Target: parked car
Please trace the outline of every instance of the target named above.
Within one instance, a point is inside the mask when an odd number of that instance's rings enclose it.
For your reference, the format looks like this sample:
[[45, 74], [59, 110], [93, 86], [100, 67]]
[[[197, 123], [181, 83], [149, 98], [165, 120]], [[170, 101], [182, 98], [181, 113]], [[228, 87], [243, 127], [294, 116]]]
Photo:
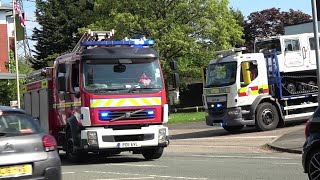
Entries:
[[27, 114], [22, 110], [10, 107], [0, 106], [0, 179], [38, 179], [61, 180], [61, 162], [57, 150], [57, 144], [54, 137], [44, 132], [35, 118]]
[[320, 179], [320, 108], [318, 108], [314, 113], [312, 117], [307, 121], [305, 128], [305, 132], [306, 140], [303, 147], [302, 162], [303, 167], [305, 173], [308, 173], [309, 179], [313, 180], [317, 180]]

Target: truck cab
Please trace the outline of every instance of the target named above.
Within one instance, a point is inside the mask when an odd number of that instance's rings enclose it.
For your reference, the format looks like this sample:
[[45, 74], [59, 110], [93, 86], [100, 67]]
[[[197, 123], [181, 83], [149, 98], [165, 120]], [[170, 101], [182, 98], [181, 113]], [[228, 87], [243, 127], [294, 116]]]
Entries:
[[[58, 57], [55, 61], [53, 67], [47, 92], [49, 103], [48, 107], [51, 112], [49, 118], [49, 131], [56, 137], [60, 149], [66, 151], [69, 160], [74, 161], [80, 160], [88, 153], [93, 153], [106, 155], [128, 151], [141, 154], [147, 159], [156, 159], [160, 158], [165, 147], [169, 146], [168, 129], [164, 124], [168, 122], [168, 105], [166, 99], [166, 90], [158, 53], [152, 47], [154, 40], [138, 39], [117, 41], [91, 40], [98, 35], [90, 32], [80, 40], [79, 47], [75, 48], [75, 52]], [[174, 72], [174, 84], [179, 85], [179, 76]], [[176, 70], [177, 66], [174, 61], [171, 69]], [[31, 104], [33, 99], [24, 98]]]
[[223, 57], [211, 61], [207, 69], [206, 82], [204, 87], [203, 100], [205, 108], [206, 120], [207, 125], [219, 124], [229, 131], [240, 130], [245, 125], [254, 125], [254, 112], [251, 112], [251, 106], [257, 97], [266, 95], [268, 92], [267, 75], [264, 60], [264, 56], [262, 53], [248, 54], [242, 54], [241, 49], [238, 49], [239, 52]]

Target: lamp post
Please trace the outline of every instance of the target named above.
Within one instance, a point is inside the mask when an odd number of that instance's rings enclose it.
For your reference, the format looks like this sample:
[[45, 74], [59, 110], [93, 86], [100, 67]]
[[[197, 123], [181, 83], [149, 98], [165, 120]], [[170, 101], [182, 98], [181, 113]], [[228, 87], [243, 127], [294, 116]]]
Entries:
[[14, 28], [14, 54], [16, 70], [16, 83], [17, 87], [16, 85], [17, 91], [17, 98], [18, 108], [22, 107], [20, 105], [20, 94], [19, 75], [18, 60], [17, 53], [16, 38], [17, 38], [16, 31], [16, 15], [15, 6], [17, 2], [18, 1], [14, 0], [12, 1], [13, 11]]

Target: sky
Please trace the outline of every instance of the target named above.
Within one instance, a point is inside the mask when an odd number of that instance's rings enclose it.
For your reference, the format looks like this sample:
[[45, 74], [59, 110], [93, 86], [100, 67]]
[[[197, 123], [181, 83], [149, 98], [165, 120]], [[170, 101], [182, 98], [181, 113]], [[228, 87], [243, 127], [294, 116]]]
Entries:
[[[299, 10], [307, 14], [312, 15], [312, 6], [311, 1], [305, 0], [229, 0], [229, 7], [232, 7], [241, 11], [244, 16], [246, 17], [251, 14], [250, 13], [267, 9], [275, 7], [276, 8], [280, 8], [281, 11], [286, 11], [290, 10], [288, 9]], [[34, 13], [35, 9], [35, 0], [23, 0], [25, 15], [26, 21], [27, 35], [30, 36], [32, 35], [32, 29], [38, 25], [35, 21], [35, 17]], [[36, 43], [29, 40], [29, 44], [31, 49], [34, 49], [33, 46]], [[0, 0], [3, 3], [8, 3], [12, 2], [12, 0]]]

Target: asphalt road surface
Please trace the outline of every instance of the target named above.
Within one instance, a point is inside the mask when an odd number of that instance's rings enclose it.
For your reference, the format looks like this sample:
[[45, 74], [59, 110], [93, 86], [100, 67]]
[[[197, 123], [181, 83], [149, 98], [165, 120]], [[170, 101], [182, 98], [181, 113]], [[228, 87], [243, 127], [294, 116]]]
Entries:
[[257, 132], [253, 129], [247, 128], [240, 134], [229, 134], [218, 127], [208, 127], [198, 123], [184, 126], [175, 126], [169, 127], [171, 135], [171, 142], [164, 154], [160, 159], [152, 161], [147, 161], [140, 155], [134, 155], [127, 153], [122, 153], [118, 156], [103, 158], [90, 157], [87, 163], [79, 164], [70, 164], [64, 159], [64, 155], [61, 156], [63, 163], [63, 179], [71, 180], [141, 180], [145, 179], [192, 180], [248, 180], [252, 179], [271, 180], [308, 180], [307, 175], [303, 173], [301, 162], [301, 155], [297, 154], [281, 153], [262, 148], [263, 144], [273, 140], [281, 135], [298, 127], [304, 124], [293, 125], [288, 127], [266, 132]]

